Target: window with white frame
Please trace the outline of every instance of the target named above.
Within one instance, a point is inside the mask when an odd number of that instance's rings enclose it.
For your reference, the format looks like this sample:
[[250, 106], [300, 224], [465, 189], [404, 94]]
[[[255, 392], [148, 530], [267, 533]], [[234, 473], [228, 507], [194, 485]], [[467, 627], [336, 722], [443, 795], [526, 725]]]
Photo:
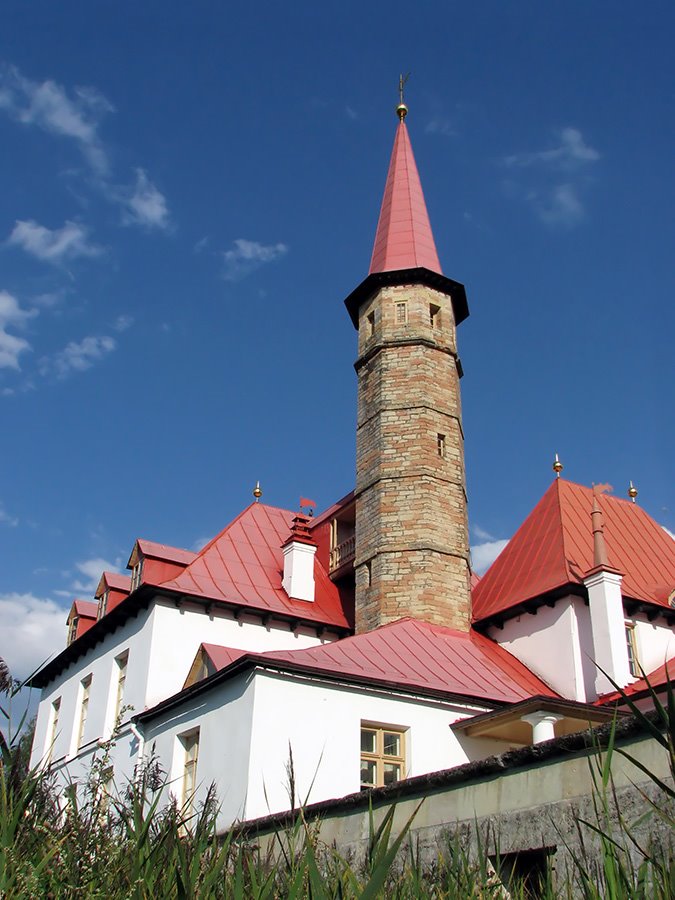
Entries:
[[185, 814], [192, 815], [195, 810], [195, 795], [197, 784], [196, 780], [199, 746], [199, 727], [179, 736], [179, 742], [183, 756], [181, 792], [181, 804]]
[[84, 737], [89, 705], [92, 681], [92, 676], [91, 674], [81, 681], [81, 694], [79, 720], [77, 738], [77, 746], [78, 750], [82, 746]]
[[49, 736], [46, 755], [48, 761], [51, 760], [53, 754], [53, 750], [58, 734], [58, 730], [61, 702], [61, 698], [59, 697], [52, 702], [51, 709], [51, 722], [49, 732]]
[[98, 603], [97, 618], [100, 619], [106, 614], [109, 597], [109, 590], [106, 588], [102, 593], [99, 598]]
[[361, 789], [392, 784], [404, 778], [406, 765], [405, 754], [405, 731], [395, 726], [386, 726], [369, 723], [361, 723], [361, 754], [360, 777]]
[[77, 635], [77, 629], [79, 621], [79, 616], [73, 615], [70, 621], [69, 629], [68, 633], [67, 644], [70, 645], [76, 639]]
[[139, 556], [132, 570], [130, 590], [132, 592], [140, 586], [142, 578], [143, 566], [143, 558]]
[[625, 622], [625, 628], [626, 642], [627, 648], [630, 674], [635, 677], [641, 676], [636, 635], [635, 623], [631, 622]]
[[112, 723], [114, 729], [116, 727], [122, 709], [127, 672], [129, 655], [128, 650], [115, 658], [115, 665], [117, 681], [113, 723]]

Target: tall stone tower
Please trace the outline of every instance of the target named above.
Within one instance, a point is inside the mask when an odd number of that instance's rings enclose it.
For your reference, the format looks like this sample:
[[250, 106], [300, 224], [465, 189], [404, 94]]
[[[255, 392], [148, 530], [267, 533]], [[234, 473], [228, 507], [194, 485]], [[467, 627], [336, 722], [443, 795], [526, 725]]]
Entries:
[[397, 110], [399, 119], [368, 276], [345, 302], [358, 334], [358, 356], [355, 366], [358, 378], [356, 505], [356, 632], [363, 632], [407, 615], [466, 631], [470, 621], [470, 576], [463, 437], [459, 381], [461, 370], [456, 348], [456, 326], [469, 315], [464, 286], [442, 275], [405, 120], [407, 109], [402, 102]]

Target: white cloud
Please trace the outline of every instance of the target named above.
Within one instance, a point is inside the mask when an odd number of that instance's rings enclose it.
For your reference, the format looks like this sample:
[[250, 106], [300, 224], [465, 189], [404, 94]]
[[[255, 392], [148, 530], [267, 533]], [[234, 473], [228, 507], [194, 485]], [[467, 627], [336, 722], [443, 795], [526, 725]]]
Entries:
[[70, 373], [85, 371], [115, 350], [117, 345], [115, 339], [110, 336], [88, 336], [78, 342], [72, 341], [61, 351], [52, 358], [43, 358], [40, 363], [41, 374], [46, 375], [53, 371], [60, 378], [66, 378]]
[[104, 571], [119, 572], [119, 567], [101, 557], [97, 557], [75, 563], [75, 567], [84, 578], [77, 578], [72, 585], [73, 590], [87, 595], [92, 596], [100, 580], [101, 576]]
[[225, 265], [223, 276], [227, 281], [237, 281], [264, 265], [275, 261], [283, 257], [288, 251], [288, 247], [282, 243], [270, 245], [264, 245], [258, 242], [244, 239], [238, 239], [233, 242], [233, 249], [223, 252], [223, 257]]
[[34, 125], [47, 132], [74, 140], [92, 169], [100, 177], [107, 175], [109, 168], [108, 156], [98, 135], [98, 126], [102, 117], [113, 110], [113, 106], [100, 92], [90, 87], [76, 87], [70, 95], [64, 87], [50, 79], [40, 82], [33, 81], [23, 76], [16, 67], [10, 66], [0, 70], [0, 108], [5, 110], [18, 121], [26, 125]]
[[5, 290], [0, 290], [0, 368], [20, 369], [19, 360], [20, 354], [31, 349], [28, 341], [7, 331], [8, 327], [21, 327], [27, 319], [37, 314], [35, 310], [28, 311], [21, 308], [15, 297]]
[[4, 505], [0, 502], [0, 524], [4, 524], [12, 527], [16, 527], [19, 523], [19, 519], [11, 515], [5, 510]]
[[472, 567], [475, 572], [481, 575], [489, 568], [508, 543], [508, 540], [492, 540], [471, 546]]
[[121, 333], [125, 331], [131, 327], [134, 323], [134, 319], [131, 315], [123, 314], [118, 316], [113, 326], [114, 330]]
[[474, 535], [480, 540], [485, 541], [489, 541], [494, 540], [494, 536], [478, 525], [473, 525], [471, 529]]
[[449, 117], [440, 115], [437, 115], [430, 119], [425, 126], [425, 133], [432, 134], [439, 134], [446, 137], [452, 137], [456, 136], [457, 132]]
[[581, 131], [572, 127], [566, 127], [557, 133], [558, 141], [557, 146], [546, 150], [530, 152], [522, 152], [511, 155], [504, 158], [504, 164], [509, 167], [520, 167], [524, 168], [539, 165], [543, 165], [559, 169], [570, 169], [577, 168], [600, 159], [600, 153], [585, 142]]
[[579, 190], [575, 185], [568, 183], [556, 185], [544, 196], [533, 194], [531, 200], [541, 220], [547, 224], [569, 226], [575, 225], [585, 217], [585, 210], [579, 195]]
[[113, 191], [113, 195], [124, 206], [123, 219], [124, 224], [136, 224], [148, 229], [155, 229], [166, 230], [170, 228], [170, 218], [166, 198], [150, 180], [143, 169], [139, 168], [136, 171], [136, 181], [133, 187]]
[[546, 150], [530, 152], [521, 152], [505, 157], [502, 161], [507, 168], [523, 170], [522, 182], [509, 182], [505, 185], [511, 193], [524, 198], [541, 221], [550, 226], [561, 226], [570, 227], [579, 223], [586, 217], [582, 196], [583, 189], [590, 181], [589, 166], [601, 158], [599, 152], [586, 142], [580, 130], [572, 127], [567, 127], [556, 133], [556, 145]]
[[2, 636], [2, 646], [0, 653], [8, 665], [13, 676], [20, 680], [25, 678], [49, 658], [65, 647], [66, 629], [65, 622], [68, 610], [50, 599], [36, 597], [31, 593], [0, 593], [0, 632]]
[[347, 116], [350, 120], [355, 121], [359, 118], [358, 114], [355, 109], [348, 105], [345, 105], [345, 112]]
[[103, 248], [89, 242], [87, 229], [82, 224], [67, 220], [61, 229], [50, 229], [32, 220], [24, 221], [18, 219], [8, 240], [9, 244], [20, 247], [26, 252], [43, 261], [57, 264], [65, 260], [80, 257], [97, 257], [103, 252]]

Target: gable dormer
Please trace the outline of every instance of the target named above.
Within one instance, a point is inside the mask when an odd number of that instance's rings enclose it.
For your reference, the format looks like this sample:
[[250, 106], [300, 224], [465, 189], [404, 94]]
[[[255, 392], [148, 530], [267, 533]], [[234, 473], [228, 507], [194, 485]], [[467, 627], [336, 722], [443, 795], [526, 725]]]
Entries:
[[144, 583], [159, 584], [176, 577], [197, 557], [194, 552], [138, 538], [135, 543], [126, 568], [131, 569], [130, 592], [134, 591]]
[[93, 602], [77, 599], [73, 603], [69, 612], [66, 622], [68, 629], [67, 644], [68, 646], [80, 637], [90, 628], [94, 625], [97, 619], [97, 604]]
[[111, 572], [103, 572], [95, 593], [95, 598], [98, 604], [97, 617], [99, 619], [120, 604], [129, 595], [131, 588], [131, 581], [129, 576]]

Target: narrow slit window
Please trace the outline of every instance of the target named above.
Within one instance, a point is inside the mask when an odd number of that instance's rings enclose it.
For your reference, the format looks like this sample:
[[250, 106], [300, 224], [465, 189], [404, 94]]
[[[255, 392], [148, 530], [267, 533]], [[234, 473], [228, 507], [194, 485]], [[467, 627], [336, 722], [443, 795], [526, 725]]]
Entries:
[[83, 742], [88, 714], [88, 709], [90, 697], [92, 680], [92, 676], [90, 675], [81, 681], [81, 697], [79, 723], [78, 729], [77, 744], [78, 749], [82, 746]]
[[437, 453], [440, 458], [445, 458], [446, 450], [446, 435], [439, 433], [437, 435]]
[[55, 743], [58, 735], [59, 716], [60, 714], [61, 698], [59, 697], [53, 701], [51, 712], [51, 724], [49, 740], [47, 751], [47, 759], [51, 760]]
[[634, 623], [626, 623], [625, 627], [626, 641], [628, 656], [630, 674], [635, 677], [640, 677], [640, 670], [635, 629]]
[[397, 302], [395, 308], [395, 316], [396, 324], [406, 324], [408, 320], [407, 302]]
[[190, 732], [179, 737], [184, 753], [181, 802], [185, 813], [192, 814], [195, 809], [195, 794], [197, 786], [196, 778], [199, 747], [199, 729]]
[[369, 337], [374, 335], [375, 329], [375, 314], [376, 313], [372, 312], [367, 315], [367, 334]]
[[430, 304], [429, 308], [430, 318], [430, 325], [432, 329], [437, 329], [440, 324], [440, 307], [434, 304]]
[[117, 674], [117, 685], [113, 724], [114, 729], [117, 725], [122, 708], [127, 672], [129, 653], [127, 651], [116, 658]]

